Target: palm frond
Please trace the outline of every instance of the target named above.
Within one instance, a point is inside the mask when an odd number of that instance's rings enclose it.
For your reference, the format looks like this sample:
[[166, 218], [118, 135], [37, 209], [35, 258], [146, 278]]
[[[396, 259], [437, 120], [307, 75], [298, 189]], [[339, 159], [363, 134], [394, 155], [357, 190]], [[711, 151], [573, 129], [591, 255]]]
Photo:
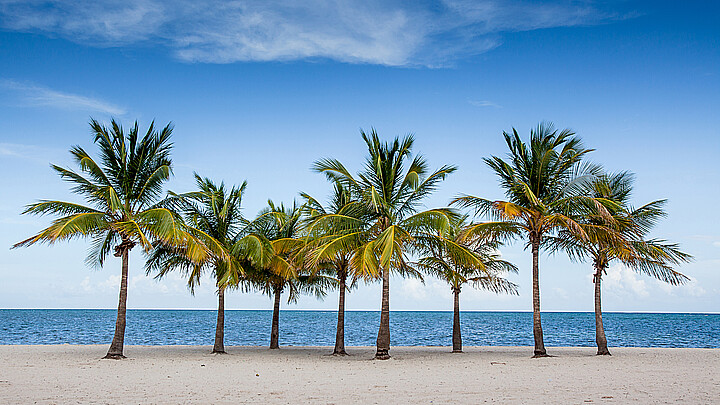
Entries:
[[53, 244], [58, 241], [63, 241], [75, 238], [93, 236], [107, 229], [109, 225], [108, 219], [105, 213], [95, 212], [84, 212], [66, 216], [53, 221], [51, 225], [30, 238], [17, 243], [12, 247], [15, 248], [29, 246], [39, 242], [44, 243]]

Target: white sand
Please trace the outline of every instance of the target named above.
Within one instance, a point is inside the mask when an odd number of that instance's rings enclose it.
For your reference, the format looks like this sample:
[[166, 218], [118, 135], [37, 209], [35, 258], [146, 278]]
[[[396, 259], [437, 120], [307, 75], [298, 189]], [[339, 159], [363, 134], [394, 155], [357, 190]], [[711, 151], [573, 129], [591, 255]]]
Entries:
[[105, 345], [81, 346], [59, 345], [55, 346], [0, 346], [0, 403], [294, 403], [340, 404], [345, 403], [634, 403], [720, 403], [720, 349], [679, 349], [611, 348], [613, 356], [594, 357], [594, 348], [548, 348], [552, 358], [530, 359], [531, 349], [514, 347], [468, 348], [464, 354], [451, 354], [447, 347], [392, 348], [389, 361], [373, 361], [374, 348], [349, 348], [352, 357], [328, 357], [329, 348], [284, 348], [274, 351], [256, 347], [229, 347], [229, 355], [211, 355], [209, 347], [187, 346], [126, 346], [127, 360], [100, 360], [107, 349]]

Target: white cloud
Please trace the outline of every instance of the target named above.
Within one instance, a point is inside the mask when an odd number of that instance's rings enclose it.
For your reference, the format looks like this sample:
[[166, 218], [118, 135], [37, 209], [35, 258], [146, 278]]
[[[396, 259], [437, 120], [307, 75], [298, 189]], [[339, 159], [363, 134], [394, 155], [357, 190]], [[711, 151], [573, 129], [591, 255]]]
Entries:
[[[690, 277], [690, 281], [682, 285], [674, 286], [659, 280], [651, 278], [637, 273], [622, 265], [618, 264], [611, 267], [607, 270], [607, 274], [603, 278], [603, 290], [609, 293], [622, 298], [656, 296], [672, 296], [699, 297], [707, 294], [707, 292], [698, 282], [694, 277]], [[591, 273], [587, 278], [592, 279]]]
[[105, 113], [112, 115], [123, 115], [126, 113], [125, 109], [104, 101], [93, 98], [70, 93], [66, 93], [35, 84], [15, 81], [14, 80], [2, 79], [0, 82], [0, 87], [16, 92], [22, 104], [28, 106], [44, 106], [69, 110], [74, 110], [95, 111]]
[[609, 267], [607, 273], [602, 279], [603, 289], [607, 291], [612, 291], [613, 294], [622, 295], [633, 295], [643, 297], [649, 296], [647, 284], [645, 280], [640, 278], [640, 276], [635, 272], [620, 264]]
[[[426, 276], [424, 282], [413, 278], [400, 279], [399, 291], [401, 296], [407, 299], [420, 302], [427, 301], [438, 300], [444, 304], [451, 303], [453, 298], [453, 293], [448, 283], [435, 277]], [[462, 302], [471, 305], [478, 305], [483, 309], [488, 303], [497, 302], [508, 302], [517, 298], [515, 296], [507, 294], [498, 294], [482, 289], [474, 288], [471, 282], [462, 286], [461, 295]], [[563, 290], [557, 289], [556, 294]]]
[[669, 295], [677, 295], [695, 297], [699, 297], [704, 295], [708, 292], [704, 288], [699, 285], [698, 280], [691, 276], [689, 281], [682, 285], [674, 286], [655, 279], [655, 283], [657, 287]]
[[80, 284], [80, 289], [85, 292], [88, 293], [93, 291], [89, 275], [83, 279], [83, 280]]
[[[111, 291], [118, 290], [121, 279], [121, 275], [110, 275], [107, 279], [101, 282], [97, 283], [97, 290], [100, 290], [102, 292], [107, 292]], [[87, 289], [84, 285], [82, 288], [87, 291], [93, 290], [92, 291], [96, 290], [92, 287], [88, 286]]]
[[607, 20], [611, 16], [595, 8], [578, 3], [535, 4], [531, 2], [486, 0], [443, 0], [432, 2], [411, 2], [368, 0], [327, 1], [317, 0], [294, 2], [277, 0], [228, 2], [219, 0], [200, 2], [181, 0], [169, 3], [158, 0], [101, 0], [93, 2], [46, 0], [0, 0], [0, 19], [4, 28], [18, 31], [47, 33], [94, 46], [121, 46], [141, 42], [159, 43], [170, 48], [179, 59], [192, 62], [229, 63], [239, 61], [277, 61], [313, 58], [326, 58], [349, 63], [365, 63], [396, 66], [414, 65], [441, 66], [450, 64], [458, 58], [485, 52], [500, 45], [502, 33], [554, 27], [592, 24]]
[[400, 290], [402, 291], [402, 295], [410, 298], [416, 300], [423, 300], [427, 298], [427, 290], [425, 285], [418, 279], [412, 278], [407, 279], [403, 279]]
[[569, 300], [570, 297], [568, 293], [565, 289], [558, 287], [556, 287], [552, 289], [552, 293], [557, 297], [558, 297], [563, 300]]
[[3, 25], [7, 28], [17, 30], [38, 30], [69, 37], [75, 40], [105, 46], [111, 46], [145, 39], [155, 31], [158, 23], [162, 24], [167, 13], [161, 2], [157, 1], [132, 0], [128, 1], [118, 0], [108, 0], [89, 2], [82, 1], [44, 0], [0, 0], [0, 14], [5, 16]]
[[[161, 280], [156, 280], [152, 276], [140, 275], [131, 276], [128, 281], [128, 289], [134, 293], [139, 294], [166, 295], [170, 294], [185, 295], [189, 294], [187, 286], [187, 280], [183, 279], [181, 275], [176, 273], [171, 273]], [[67, 291], [76, 294], [80, 293], [86, 295], [94, 294], [103, 295], [117, 293], [120, 284], [121, 276], [117, 274], [110, 274], [103, 280], [93, 282], [88, 275], [81, 281], [77, 287], [71, 286]], [[215, 290], [212, 286], [214, 285], [208, 277], [203, 277], [202, 281], [200, 286], [196, 288], [196, 293], [210, 293], [214, 294]]]

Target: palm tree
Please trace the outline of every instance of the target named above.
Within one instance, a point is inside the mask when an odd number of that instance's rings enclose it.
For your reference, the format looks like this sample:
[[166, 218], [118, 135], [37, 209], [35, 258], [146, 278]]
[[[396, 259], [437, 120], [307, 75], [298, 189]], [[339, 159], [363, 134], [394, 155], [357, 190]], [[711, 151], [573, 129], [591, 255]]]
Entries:
[[[333, 275], [337, 280], [339, 292], [338, 311], [335, 345], [332, 355], [348, 355], [345, 349], [344, 332], [345, 302], [346, 290], [353, 286], [361, 275], [357, 268], [353, 267], [351, 260], [353, 251], [361, 244], [365, 223], [363, 219], [369, 214], [363, 205], [354, 199], [349, 190], [336, 181], [333, 188], [334, 193], [328, 207], [324, 207], [319, 201], [305, 193], [300, 193], [306, 201], [304, 205], [308, 223], [308, 236], [304, 254], [307, 259], [308, 266], [315, 271], [324, 271]], [[320, 257], [327, 242], [335, 239], [340, 235], [346, 236], [341, 249], [336, 249], [334, 256], [330, 256], [323, 260]]]
[[86, 260], [87, 264], [102, 267], [110, 251], [114, 249], [114, 256], [122, 258], [122, 266], [118, 308], [114, 336], [108, 352], [105, 358], [119, 359], [124, 357], [123, 353], [126, 313], [129, 251], [138, 243], [148, 252], [153, 246], [152, 239], [169, 244], [184, 243], [194, 247], [192, 261], [201, 260], [207, 251], [195, 245], [183, 230], [181, 219], [170, 210], [156, 204], [162, 193], [162, 185], [172, 174], [170, 156], [172, 127], [170, 123], [158, 133], [153, 122], [143, 137], [139, 138], [139, 130], [137, 121], [126, 135], [120, 125], [113, 119], [109, 129], [91, 118], [90, 125], [100, 153], [100, 165], [80, 146], [71, 147], [70, 153], [80, 168], [80, 172], [52, 165], [61, 178], [73, 184], [72, 191], [83, 196], [89, 205], [53, 200], [44, 200], [27, 206], [23, 213], [41, 215], [50, 214], [59, 216], [51, 225], [30, 238], [18, 243], [13, 247], [28, 246], [42, 241], [49, 244], [79, 237], [88, 237], [92, 239], [91, 251]]
[[242, 285], [247, 268], [267, 261], [273, 253], [268, 241], [260, 235], [244, 233], [246, 222], [241, 214], [241, 203], [246, 183], [228, 190], [222, 182], [218, 185], [211, 180], [195, 174], [198, 191], [181, 194], [170, 193], [165, 205], [180, 213], [184, 218], [188, 231], [199, 243], [208, 248], [209, 254], [202, 262], [193, 262], [186, 246], [171, 246], [164, 244], [158, 244], [151, 254], [146, 266], [147, 272], [158, 271], [157, 277], [161, 278], [174, 270], [178, 270], [188, 277], [188, 285], [192, 294], [205, 272], [210, 271], [215, 281], [218, 297], [218, 309], [213, 353], [225, 353], [224, 344], [224, 324], [225, 292], [227, 288], [237, 288]]
[[[617, 232], [619, 238], [612, 239], [592, 237], [588, 240], [580, 240], [570, 233], [563, 231], [553, 240], [554, 248], [567, 251], [572, 260], [591, 259], [594, 267], [593, 282], [595, 284], [594, 297], [597, 355], [610, 355], [608, 348], [602, 319], [601, 296], [601, 281], [611, 262], [617, 260], [629, 268], [673, 285], [679, 285], [689, 280], [686, 276], [674, 270], [672, 266], [692, 260], [692, 256], [679, 250], [679, 246], [660, 239], [647, 239], [647, 234], [660, 218], [667, 216], [663, 208], [666, 200], [655, 200], [636, 209], [629, 204], [635, 176], [626, 171], [614, 174], [603, 174], [583, 186], [579, 192], [595, 198], [614, 201], [618, 206], [610, 211], [615, 220], [610, 226], [611, 230]], [[577, 219], [582, 225], [607, 226], [606, 220], [591, 212], [586, 212]]]
[[501, 274], [509, 272], [517, 273], [517, 268], [512, 264], [501, 259], [497, 248], [499, 243], [478, 236], [466, 237], [465, 232], [468, 226], [468, 216], [464, 215], [453, 219], [450, 226], [446, 229], [442, 235], [443, 240], [451, 241], [476, 255], [478, 259], [478, 265], [466, 265], [464, 259], [456, 263], [454, 252], [445, 248], [446, 243], [436, 244], [429, 240], [425, 247], [427, 256], [420, 259], [417, 263], [418, 268], [447, 282], [451, 287], [454, 297], [454, 309], [452, 343], [454, 353], [462, 353], [462, 341], [460, 323], [460, 309], [459, 298], [462, 286], [467, 283], [471, 283], [474, 287], [498, 293], [518, 295], [518, 286], [502, 277]]
[[[438, 232], [447, 227], [452, 213], [447, 209], [434, 209], [418, 212], [419, 205], [423, 199], [435, 190], [439, 182], [457, 169], [453, 166], [444, 166], [430, 174], [426, 160], [420, 155], [416, 155], [407, 168], [405, 166], [410, 158], [414, 139], [410, 134], [401, 139], [396, 137], [393, 142], [381, 142], [374, 129], [368, 134], [361, 130], [361, 135], [368, 148], [365, 167], [357, 176], [353, 176], [342, 163], [334, 159], [323, 159], [315, 163], [314, 170], [325, 174], [330, 181], [338, 182], [352, 193], [373, 214], [364, 220], [365, 226], [357, 226], [363, 242], [354, 248], [350, 262], [360, 275], [369, 279], [382, 278], [382, 292], [380, 322], [375, 359], [388, 359], [390, 346], [389, 311], [389, 289], [390, 273], [395, 272], [401, 275], [420, 275], [407, 261], [407, 255], [420, 247], [418, 237], [439, 238]], [[347, 239], [358, 237], [352, 233], [343, 232], [328, 239], [317, 258], [324, 259], [335, 257], [338, 252], [346, 248]], [[458, 250], [457, 255], [471, 263], [477, 263], [477, 258], [464, 249], [454, 244], [448, 245]]]
[[477, 214], [486, 214], [495, 220], [477, 224], [470, 228], [469, 235], [491, 232], [506, 237], [525, 236], [532, 253], [533, 314], [534, 357], [547, 357], [544, 345], [540, 311], [539, 270], [539, 253], [546, 237], [561, 229], [571, 233], [582, 240], [587, 240], [587, 232], [601, 232], [601, 227], [582, 227], [569, 216], [578, 207], [590, 207], [605, 218], [609, 215], [604, 205], [609, 202], [574, 195], [573, 191], [582, 184], [588, 181], [597, 170], [595, 166], [582, 164], [582, 158], [592, 150], [584, 148], [579, 137], [567, 129], [559, 132], [550, 124], [540, 123], [538, 127], [530, 132], [530, 144], [523, 142], [514, 128], [512, 134], [502, 132], [510, 152], [508, 162], [499, 157], [484, 158], [485, 163], [499, 176], [501, 186], [505, 191], [508, 201], [494, 201], [472, 196], [462, 196], [452, 202], [458, 206], [475, 208]]
[[299, 255], [304, 244], [302, 235], [303, 229], [301, 219], [302, 209], [294, 203], [292, 207], [276, 206], [272, 201], [268, 201], [268, 205], [253, 222], [248, 225], [248, 231], [261, 235], [270, 242], [274, 253], [270, 259], [262, 266], [255, 266], [253, 271], [245, 276], [247, 281], [266, 295], [273, 297], [274, 301], [271, 331], [270, 349], [279, 349], [279, 313], [282, 293], [288, 291], [288, 303], [295, 302], [302, 293], [313, 293], [319, 298], [323, 297], [327, 288], [333, 284], [333, 280], [323, 275], [310, 272], [303, 266], [304, 260]]

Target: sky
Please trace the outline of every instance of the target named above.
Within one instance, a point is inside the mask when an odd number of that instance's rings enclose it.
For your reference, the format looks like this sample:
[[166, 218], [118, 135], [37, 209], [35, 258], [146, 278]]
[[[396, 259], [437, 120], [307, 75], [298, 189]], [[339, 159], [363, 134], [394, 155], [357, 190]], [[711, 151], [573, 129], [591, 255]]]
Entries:
[[[358, 132], [375, 128], [385, 140], [412, 132], [416, 136], [415, 152], [424, 154], [433, 168], [452, 163], [459, 167], [425, 203], [428, 208], [444, 206], [461, 193], [500, 200], [504, 195], [483, 157], [508, 153], [501, 134], [515, 127], [524, 138], [541, 120], [574, 130], [593, 151], [588, 158], [612, 171], [628, 170], [637, 174], [633, 205], [666, 198], [668, 215], [651, 234], [677, 243], [696, 260], [677, 269], [692, 279], [684, 286], [672, 287], [613, 263], [603, 281], [603, 306], [605, 311], [720, 312], [720, 165], [720, 6], [714, 2], [616, 1], [358, 1], [252, 2], [124, 0], [70, 1], [0, 0], [0, 308], [116, 308], [120, 262], [111, 256], [103, 269], [88, 268], [84, 263], [89, 243], [83, 240], [11, 250], [10, 246], [48, 226], [52, 218], [21, 216], [24, 205], [47, 198], [81, 202], [48, 166], [52, 163], [74, 168], [67, 150], [74, 144], [95, 152], [88, 123], [91, 117], [107, 123], [113, 117], [126, 126], [174, 123], [174, 175], [166, 189], [182, 193], [194, 189], [193, 172], [230, 184], [249, 183], [243, 202], [243, 214], [252, 218], [269, 200], [291, 202], [302, 191], [325, 200], [332, 190], [324, 177], [309, 170], [313, 162], [326, 156], [339, 159], [355, 172], [360, 169], [366, 150]], [[133, 308], [216, 308], [214, 285], [206, 278], [192, 296], [178, 273], [159, 281], [145, 275], [141, 250], [131, 251], [128, 307]], [[593, 311], [591, 264], [570, 262], [564, 254], [540, 255], [542, 310], [546, 311]], [[508, 278], [520, 285], [520, 295], [513, 298], [465, 288], [461, 296], [463, 310], [531, 310], [531, 257], [521, 240], [502, 248], [503, 257], [519, 266], [519, 273]], [[391, 310], [452, 310], [452, 291], [440, 280], [392, 279]], [[360, 285], [346, 297], [349, 310], [377, 310], [380, 306], [380, 284]], [[226, 297], [227, 309], [271, 309], [271, 301], [261, 294], [233, 292]], [[284, 308], [333, 310], [337, 304], [337, 292], [330, 292], [323, 302], [308, 296]]]

